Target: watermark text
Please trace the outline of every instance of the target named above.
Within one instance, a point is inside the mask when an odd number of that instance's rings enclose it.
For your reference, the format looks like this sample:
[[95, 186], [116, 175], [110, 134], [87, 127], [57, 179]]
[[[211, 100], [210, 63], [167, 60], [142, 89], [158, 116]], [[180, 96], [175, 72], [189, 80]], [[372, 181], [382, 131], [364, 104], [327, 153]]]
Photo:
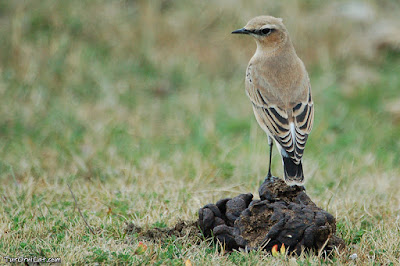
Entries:
[[5, 256], [3, 257], [6, 263], [61, 263], [61, 258], [54, 258], [36, 257], [13, 257]]

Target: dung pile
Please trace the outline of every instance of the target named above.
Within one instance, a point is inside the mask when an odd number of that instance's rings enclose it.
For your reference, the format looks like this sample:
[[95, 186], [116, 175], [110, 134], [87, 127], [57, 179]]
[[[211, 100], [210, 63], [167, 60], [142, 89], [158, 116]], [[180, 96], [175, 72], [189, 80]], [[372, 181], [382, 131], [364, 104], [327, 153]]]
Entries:
[[222, 199], [214, 204], [209, 204], [200, 209], [198, 224], [206, 237], [212, 237], [224, 245], [226, 250], [241, 249], [257, 249], [261, 248], [270, 251], [274, 245], [281, 247], [283, 243], [288, 253], [300, 254], [302, 250], [309, 252], [322, 252], [329, 255], [335, 248], [342, 250], [345, 246], [344, 241], [335, 235], [336, 229], [336, 221], [332, 215], [316, 206], [306, 193], [304, 187], [286, 185], [284, 181], [276, 176], [265, 180], [259, 189], [260, 199], [254, 199], [252, 194], [242, 194], [235, 197]]

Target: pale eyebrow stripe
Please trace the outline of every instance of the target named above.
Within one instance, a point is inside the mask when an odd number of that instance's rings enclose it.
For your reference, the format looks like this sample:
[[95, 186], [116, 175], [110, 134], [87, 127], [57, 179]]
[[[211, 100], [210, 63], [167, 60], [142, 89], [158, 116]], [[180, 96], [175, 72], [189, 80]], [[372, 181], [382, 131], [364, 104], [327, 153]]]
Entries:
[[276, 27], [276, 25], [271, 24], [267, 24], [263, 26], [262, 25], [261, 29], [267, 28], [271, 29], [275, 29]]

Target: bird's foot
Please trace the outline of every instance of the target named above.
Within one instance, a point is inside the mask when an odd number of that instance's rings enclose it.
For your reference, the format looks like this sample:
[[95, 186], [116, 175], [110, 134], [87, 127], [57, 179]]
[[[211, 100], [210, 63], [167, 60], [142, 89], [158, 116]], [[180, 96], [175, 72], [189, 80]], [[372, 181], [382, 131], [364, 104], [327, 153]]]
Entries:
[[271, 178], [272, 176], [271, 171], [269, 168], [268, 173], [266, 178]]
[[267, 181], [272, 181], [273, 177], [274, 178], [271, 173], [270, 171], [266, 177], [265, 176], [264, 182]]

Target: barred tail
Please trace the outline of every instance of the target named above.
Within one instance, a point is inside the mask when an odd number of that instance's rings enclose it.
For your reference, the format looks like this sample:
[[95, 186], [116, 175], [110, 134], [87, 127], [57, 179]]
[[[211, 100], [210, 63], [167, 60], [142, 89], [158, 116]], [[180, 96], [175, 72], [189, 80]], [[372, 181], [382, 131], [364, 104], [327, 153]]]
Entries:
[[304, 178], [302, 164], [301, 160], [298, 165], [289, 157], [283, 156], [282, 155], [283, 160], [284, 174], [285, 181], [288, 185], [292, 186], [295, 185], [302, 186], [304, 181]]

